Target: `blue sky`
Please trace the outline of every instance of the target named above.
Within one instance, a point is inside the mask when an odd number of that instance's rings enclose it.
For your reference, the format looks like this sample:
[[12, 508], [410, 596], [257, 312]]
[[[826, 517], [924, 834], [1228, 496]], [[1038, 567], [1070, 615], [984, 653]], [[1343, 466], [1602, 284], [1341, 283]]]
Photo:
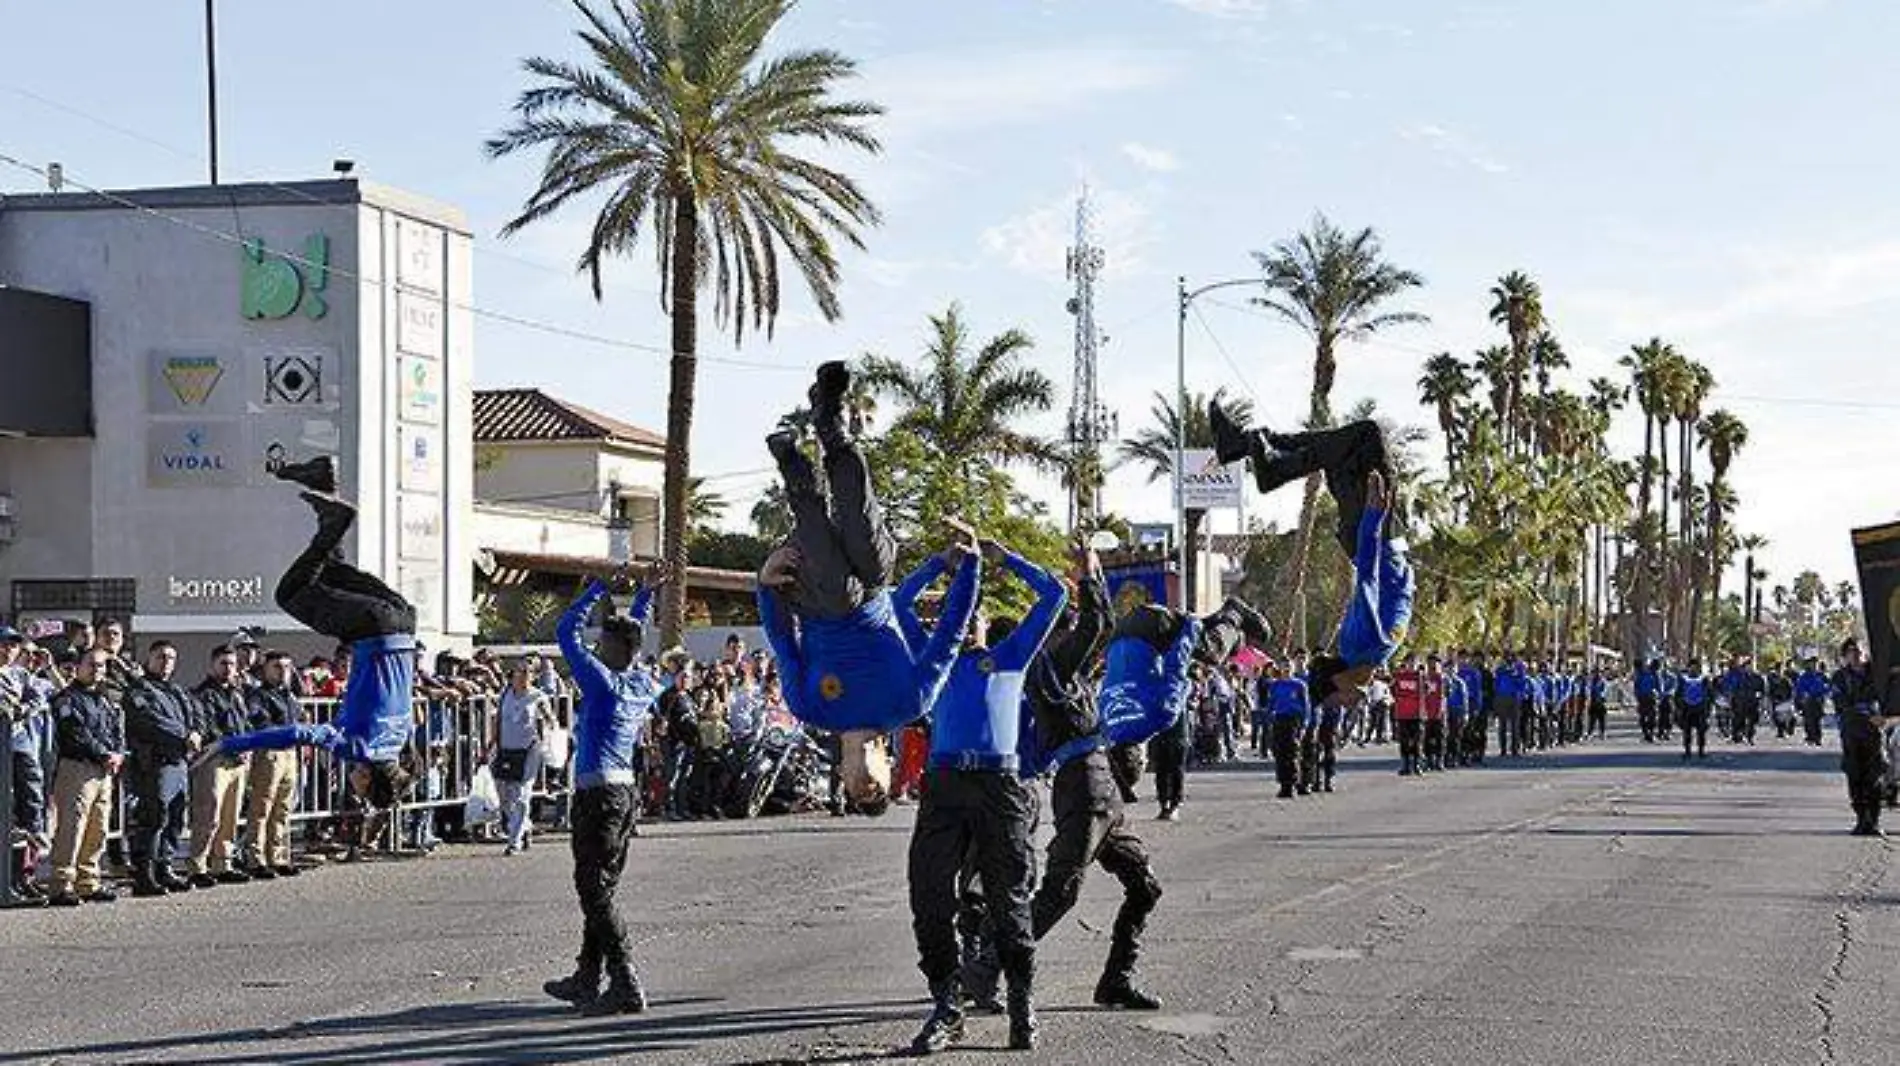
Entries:
[[[1721, 403], [1747, 419], [1753, 439], [1734, 470], [1744, 528], [1772, 539], [1765, 563], [1780, 581], [1810, 566], [1834, 581], [1851, 576], [1846, 527], [1900, 515], [1892, 457], [1900, 438], [1900, 155], [1886, 121], [1900, 110], [1900, 5], [1844, 0], [1604, 0], [1595, 3], [1337, 0], [805, 0], [780, 35], [782, 45], [828, 44], [862, 60], [861, 95], [887, 104], [884, 157], [861, 168], [888, 221], [846, 265], [843, 322], [826, 325], [798, 298], [771, 341], [706, 338], [701, 375], [695, 466], [741, 502], [768, 483], [760, 434], [804, 392], [809, 368], [826, 357], [917, 352], [927, 315], [958, 299], [981, 332], [1021, 325], [1038, 339], [1036, 361], [1067, 387], [1072, 336], [1062, 266], [1077, 188], [1091, 185], [1110, 266], [1099, 296], [1105, 396], [1130, 429], [1173, 378], [1172, 284], [1247, 276], [1250, 256], [1323, 210], [1346, 226], [1376, 225], [1392, 258], [1430, 281], [1412, 304], [1435, 321], [1344, 353], [1338, 398], [1369, 396], [1425, 425], [1413, 383], [1425, 355], [1497, 342], [1484, 317], [1489, 283], [1514, 267], [1534, 274], [1581, 383], [1654, 334], [1712, 367]], [[533, 161], [485, 162], [479, 145], [506, 121], [524, 54], [572, 55], [572, 13], [558, 0], [332, 0], [322, 5], [221, 4], [224, 179], [322, 178], [335, 155], [357, 159], [361, 175], [461, 205], [477, 229], [476, 300], [482, 307], [647, 345], [666, 341], [649, 255], [611, 271], [604, 305], [569, 270], [588, 222], [580, 212], [504, 242], [494, 235], [532, 186]], [[76, 181], [113, 188], [197, 182], [203, 175], [201, 28], [193, 5], [70, 1], [11, 10], [0, 46], [0, 153], [63, 164]], [[664, 425], [663, 357], [484, 320], [476, 343], [481, 385], [532, 384], [656, 428]], [[1291, 423], [1303, 409], [1311, 356], [1305, 338], [1244, 308], [1238, 291], [1220, 295], [1189, 322], [1189, 387], [1250, 394], [1268, 417]], [[1123, 471], [1110, 480], [1109, 506], [1138, 519], [1166, 516], [1168, 492]], [[0, 190], [28, 190], [34, 179], [0, 167]], [[1635, 419], [1618, 428], [1626, 448], [1641, 447]], [[1255, 512], [1285, 517], [1292, 507], [1275, 499]]]

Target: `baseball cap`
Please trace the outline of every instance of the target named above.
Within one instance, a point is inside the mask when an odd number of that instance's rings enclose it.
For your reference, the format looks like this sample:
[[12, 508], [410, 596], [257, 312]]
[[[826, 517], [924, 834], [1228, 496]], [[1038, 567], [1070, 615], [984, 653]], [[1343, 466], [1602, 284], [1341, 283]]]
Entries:
[[0, 625], [0, 644], [23, 644], [27, 642], [23, 634], [10, 626]]
[[245, 628], [237, 631], [233, 636], [230, 643], [233, 648], [252, 647], [260, 647], [259, 641], [252, 630]]

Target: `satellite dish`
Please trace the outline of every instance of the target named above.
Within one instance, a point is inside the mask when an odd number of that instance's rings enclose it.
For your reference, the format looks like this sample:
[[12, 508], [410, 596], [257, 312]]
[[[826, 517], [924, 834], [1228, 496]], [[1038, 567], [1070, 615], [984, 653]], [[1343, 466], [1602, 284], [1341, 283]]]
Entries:
[[1100, 552], [1117, 550], [1121, 545], [1120, 539], [1112, 530], [1098, 530], [1091, 534], [1088, 540], [1088, 546], [1093, 550]]

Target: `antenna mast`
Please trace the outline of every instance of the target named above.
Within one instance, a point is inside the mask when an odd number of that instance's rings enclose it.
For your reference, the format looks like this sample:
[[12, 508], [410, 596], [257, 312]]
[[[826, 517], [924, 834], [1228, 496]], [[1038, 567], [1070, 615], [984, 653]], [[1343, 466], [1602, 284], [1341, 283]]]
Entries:
[[1074, 284], [1074, 293], [1066, 305], [1075, 321], [1072, 401], [1067, 420], [1066, 441], [1069, 447], [1069, 526], [1072, 531], [1092, 528], [1103, 514], [1100, 497], [1103, 483], [1102, 446], [1118, 433], [1118, 418], [1101, 403], [1098, 388], [1099, 353], [1109, 339], [1097, 328], [1095, 316], [1095, 285], [1106, 262], [1103, 250], [1095, 244], [1088, 188], [1084, 187], [1077, 202], [1074, 244], [1067, 254], [1067, 274]]

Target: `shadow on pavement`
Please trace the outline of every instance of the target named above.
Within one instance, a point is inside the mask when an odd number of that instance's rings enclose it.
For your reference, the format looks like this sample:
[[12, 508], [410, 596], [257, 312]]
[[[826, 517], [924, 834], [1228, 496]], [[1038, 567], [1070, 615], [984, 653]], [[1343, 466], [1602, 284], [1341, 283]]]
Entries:
[[[279, 1028], [257, 1027], [152, 1040], [124, 1041], [0, 1053], [0, 1063], [61, 1059], [79, 1062], [114, 1060], [225, 1063], [237, 1061], [298, 1066], [321, 1063], [345, 1066], [411, 1062], [466, 1063], [514, 1062], [556, 1063], [656, 1051], [698, 1051], [701, 1062], [717, 1062], [708, 1043], [734, 1038], [784, 1035], [807, 1031], [917, 1019], [924, 1009], [917, 1000], [905, 999], [865, 1003], [674, 1012], [718, 999], [696, 998], [655, 1002], [647, 1014], [586, 1019], [552, 1004], [492, 1001], [416, 1007], [378, 1015], [321, 1019]], [[848, 1058], [801, 1057], [766, 1061], [849, 1062], [884, 1056], [855, 1050]], [[337, 1047], [336, 1040], [373, 1040], [365, 1046]]]

